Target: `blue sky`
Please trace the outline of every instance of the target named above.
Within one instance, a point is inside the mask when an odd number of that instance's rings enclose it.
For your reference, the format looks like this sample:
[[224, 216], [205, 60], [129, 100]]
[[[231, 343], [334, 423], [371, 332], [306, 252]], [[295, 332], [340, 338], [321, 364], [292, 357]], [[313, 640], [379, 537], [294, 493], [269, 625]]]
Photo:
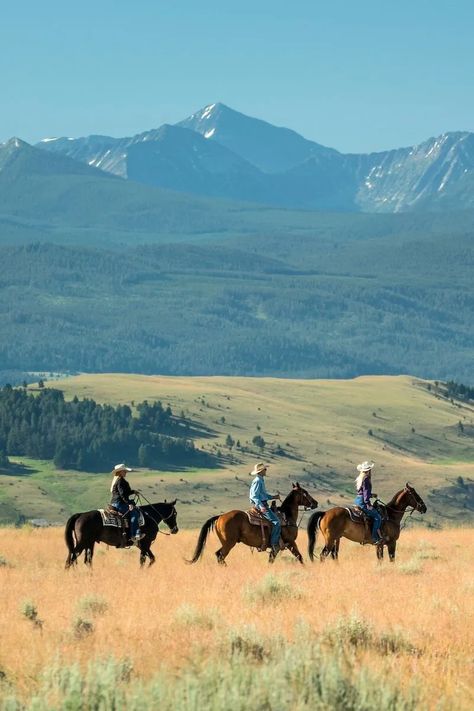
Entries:
[[0, 63], [2, 82], [0, 114], [0, 142], [15, 134], [31, 142], [47, 136], [101, 133], [116, 136], [128, 135], [169, 122], [178, 121], [204, 105], [220, 101], [240, 111], [293, 129], [314, 140], [343, 151], [371, 151], [413, 144], [448, 130], [474, 130], [474, 2], [465, 0], [398, 0], [394, 2], [366, 0], [293, 0], [237, 0], [165, 0], [83, 0], [79, 2], [4, 0], [0, 16]]

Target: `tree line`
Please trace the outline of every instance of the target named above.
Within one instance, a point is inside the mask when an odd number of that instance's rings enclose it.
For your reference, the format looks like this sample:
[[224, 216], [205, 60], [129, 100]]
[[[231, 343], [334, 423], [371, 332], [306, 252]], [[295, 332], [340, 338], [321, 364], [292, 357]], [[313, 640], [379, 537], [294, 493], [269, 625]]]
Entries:
[[171, 465], [197, 463], [200, 457], [208, 456], [197, 451], [189, 434], [189, 423], [182, 417], [175, 416], [169, 406], [165, 407], [158, 401], [151, 403], [145, 401], [137, 405], [135, 415], [128, 405], [99, 404], [92, 399], [65, 401], [62, 391], [54, 389], [44, 389], [35, 394], [6, 385], [0, 391], [0, 452], [6, 464], [9, 455], [30, 457], [38, 459], [53, 460], [56, 467], [88, 471], [103, 471], [112, 468], [117, 461], [125, 461], [134, 465], [160, 468]]
[[455, 381], [449, 381], [445, 384], [446, 390], [446, 394], [448, 398], [456, 399], [467, 402], [474, 400], [474, 387], [468, 386], [462, 383], [459, 383]]

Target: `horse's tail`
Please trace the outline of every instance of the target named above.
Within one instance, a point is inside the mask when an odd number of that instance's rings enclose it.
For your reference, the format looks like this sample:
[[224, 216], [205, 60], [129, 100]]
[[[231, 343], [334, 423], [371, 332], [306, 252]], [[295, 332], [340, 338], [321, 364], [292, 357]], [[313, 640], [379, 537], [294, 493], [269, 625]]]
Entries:
[[324, 516], [325, 512], [323, 511], [316, 511], [310, 518], [307, 525], [308, 543], [308, 552], [310, 560], [313, 561], [314, 559], [314, 549], [316, 541], [317, 531], [320, 519]]
[[75, 560], [74, 551], [75, 545], [74, 536], [74, 532], [75, 524], [77, 520], [81, 514], [77, 513], [71, 516], [67, 522], [65, 530], [65, 541], [68, 548], [69, 553], [66, 562], [66, 568], [70, 567]]
[[195, 563], [199, 560], [203, 552], [207, 539], [209, 533], [214, 527], [215, 523], [219, 517], [219, 514], [208, 519], [203, 525], [200, 532], [195, 551], [192, 559], [187, 561], [189, 564]]

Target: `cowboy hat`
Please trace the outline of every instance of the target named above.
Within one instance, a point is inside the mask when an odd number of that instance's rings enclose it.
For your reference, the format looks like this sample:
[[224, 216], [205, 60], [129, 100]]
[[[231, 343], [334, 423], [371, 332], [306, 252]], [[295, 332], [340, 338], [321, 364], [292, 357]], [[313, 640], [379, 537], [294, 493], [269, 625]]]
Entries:
[[255, 465], [253, 469], [250, 473], [251, 476], [257, 475], [267, 470], [268, 466], [268, 465], [263, 463], [259, 463]]
[[115, 465], [113, 471], [116, 472], [124, 471], [129, 472], [133, 471], [134, 470], [130, 468], [124, 465], [126, 464], [122, 463], [120, 464]]
[[375, 464], [371, 461], [366, 461], [356, 466], [359, 472], [364, 472], [369, 471], [374, 468]]

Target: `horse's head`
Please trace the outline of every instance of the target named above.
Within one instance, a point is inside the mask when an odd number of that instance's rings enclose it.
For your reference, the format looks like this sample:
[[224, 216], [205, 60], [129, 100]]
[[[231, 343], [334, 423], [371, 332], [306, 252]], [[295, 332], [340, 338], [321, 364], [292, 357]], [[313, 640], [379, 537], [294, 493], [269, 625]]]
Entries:
[[314, 509], [318, 507], [318, 503], [305, 489], [300, 486], [299, 482], [294, 482], [292, 485], [292, 490], [296, 496], [298, 506], [304, 506], [305, 510]]
[[407, 505], [412, 506], [414, 509], [422, 514], [426, 513], [427, 509], [426, 505], [413, 486], [412, 486], [407, 482], [405, 486], [405, 490], [407, 497]]
[[177, 500], [175, 500], [166, 504], [167, 508], [162, 519], [167, 525], [169, 527], [171, 534], [176, 534], [179, 529], [177, 523], [177, 513], [175, 505]]

